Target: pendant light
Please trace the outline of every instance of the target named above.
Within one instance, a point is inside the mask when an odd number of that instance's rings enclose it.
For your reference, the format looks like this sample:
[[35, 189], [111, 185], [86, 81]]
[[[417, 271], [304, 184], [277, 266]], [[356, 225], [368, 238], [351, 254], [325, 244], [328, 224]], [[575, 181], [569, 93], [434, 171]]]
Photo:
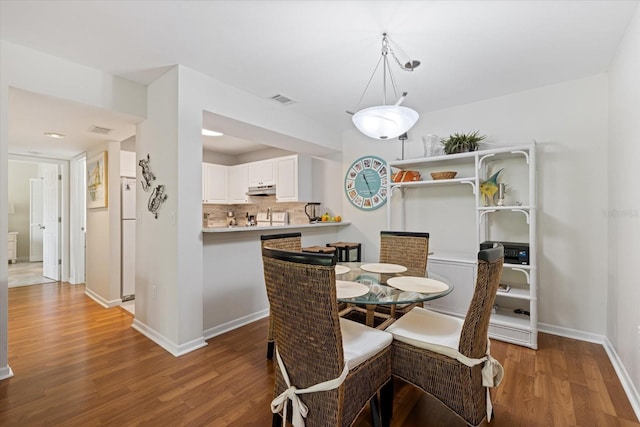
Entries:
[[357, 129], [364, 134], [374, 139], [385, 140], [397, 137], [405, 133], [414, 126], [420, 116], [415, 110], [400, 105], [405, 99], [407, 92], [403, 93], [393, 105], [386, 105], [387, 77], [388, 73], [396, 98], [398, 97], [396, 84], [388, 60], [389, 52], [403, 71], [412, 71], [420, 65], [419, 61], [413, 60], [402, 65], [390, 45], [390, 41], [386, 33], [383, 33], [381, 56], [358, 103], [358, 108], [380, 64], [383, 64], [383, 100], [382, 105], [362, 109], [353, 114], [352, 120]]

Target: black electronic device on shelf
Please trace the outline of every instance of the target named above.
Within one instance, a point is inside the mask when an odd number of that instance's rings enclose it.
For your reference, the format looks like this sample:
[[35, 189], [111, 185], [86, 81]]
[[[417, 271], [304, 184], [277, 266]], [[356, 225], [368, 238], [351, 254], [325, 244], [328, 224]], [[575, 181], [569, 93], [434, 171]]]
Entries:
[[487, 249], [493, 247], [494, 243], [499, 243], [503, 245], [504, 249], [504, 263], [515, 264], [529, 265], [529, 243], [500, 242], [490, 241], [485, 241], [480, 244], [480, 250]]

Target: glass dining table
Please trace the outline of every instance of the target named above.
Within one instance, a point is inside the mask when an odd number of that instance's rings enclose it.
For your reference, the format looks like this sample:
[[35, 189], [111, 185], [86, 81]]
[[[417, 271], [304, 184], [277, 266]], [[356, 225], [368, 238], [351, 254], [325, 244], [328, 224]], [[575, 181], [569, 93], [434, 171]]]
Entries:
[[[376, 264], [360, 262], [346, 262], [336, 264], [336, 284], [339, 303], [345, 303], [346, 307], [341, 310], [340, 315], [347, 318], [364, 318], [364, 323], [368, 326], [384, 329], [396, 320], [395, 312], [396, 306], [423, 302], [443, 297], [452, 292], [454, 288], [453, 283], [447, 278], [432, 272], [428, 272], [426, 277], [416, 277], [408, 276], [401, 266], [390, 264]], [[389, 313], [383, 313], [376, 310], [379, 305], [390, 306]]]

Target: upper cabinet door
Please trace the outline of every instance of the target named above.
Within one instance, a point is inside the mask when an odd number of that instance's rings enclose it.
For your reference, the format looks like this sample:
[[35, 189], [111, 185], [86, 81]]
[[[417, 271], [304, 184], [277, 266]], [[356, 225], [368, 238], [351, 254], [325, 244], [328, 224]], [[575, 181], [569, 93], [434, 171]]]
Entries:
[[277, 201], [297, 201], [298, 195], [298, 189], [297, 178], [298, 172], [297, 155], [285, 158], [277, 159], [278, 177], [276, 188], [276, 197]]
[[207, 163], [203, 163], [203, 201], [206, 203], [228, 203], [227, 192], [227, 166]]
[[276, 158], [277, 166], [276, 200], [279, 202], [290, 202], [295, 201], [306, 202], [313, 201], [312, 196], [312, 185], [311, 178], [312, 174], [311, 161], [310, 157], [299, 155]]
[[249, 185], [248, 164], [240, 164], [229, 168], [229, 199], [230, 203], [239, 204], [248, 203], [248, 197], [246, 194]]
[[254, 162], [248, 164], [249, 186], [275, 185], [276, 181], [276, 164], [274, 160], [265, 160], [267, 161]]

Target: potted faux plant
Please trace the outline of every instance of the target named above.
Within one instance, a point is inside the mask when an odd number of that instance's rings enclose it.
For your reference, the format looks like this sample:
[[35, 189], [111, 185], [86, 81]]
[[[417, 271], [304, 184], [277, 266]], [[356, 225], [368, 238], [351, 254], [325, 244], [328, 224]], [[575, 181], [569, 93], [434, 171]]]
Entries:
[[446, 139], [442, 139], [441, 142], [444, 147], [444, 152], [447, 154], [451, 154], [474, 151], [478, 150], [478, 143], [485, 139], [486, 135], [479, 135], [477, 131], [466, 134], [461, 134], [455, 133], [451, 135]]

